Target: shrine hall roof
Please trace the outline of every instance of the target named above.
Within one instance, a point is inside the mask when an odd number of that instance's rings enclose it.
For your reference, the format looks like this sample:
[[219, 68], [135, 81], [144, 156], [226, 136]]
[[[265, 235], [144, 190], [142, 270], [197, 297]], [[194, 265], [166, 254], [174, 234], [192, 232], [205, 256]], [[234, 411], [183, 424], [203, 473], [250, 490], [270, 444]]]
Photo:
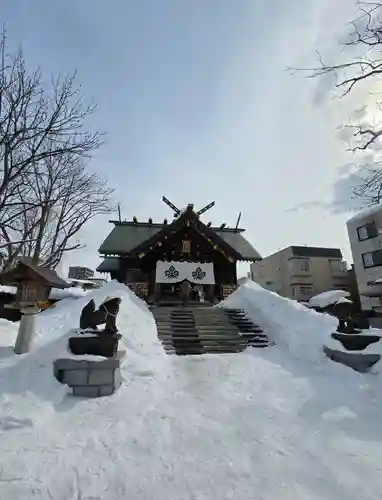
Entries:
[[[125, 255], [131, 253], [140, 245], [166, 227], [164, 224], [157, 224], [125, 222], [114, 222], [115, 226], [99, 248], [99, 253], [105, 255]], [[211, 227], [212, 230], [241, 255], [243, 261], [256, 261], [261, 259], [260, 255], [257, 251], [245, 238], [242, 234], [244, 229], [222, 228]]]

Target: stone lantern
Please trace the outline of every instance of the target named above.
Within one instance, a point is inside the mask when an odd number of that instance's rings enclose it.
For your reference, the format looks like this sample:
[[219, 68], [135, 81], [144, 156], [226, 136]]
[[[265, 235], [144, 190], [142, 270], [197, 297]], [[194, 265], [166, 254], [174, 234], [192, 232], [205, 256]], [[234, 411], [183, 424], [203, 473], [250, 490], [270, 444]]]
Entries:
[[33, 336], [34, 328], [34, 315], [42, 309], [42, 305], [47, 302], [52, 288], [57, 288], [62, 289], [70, 286], [67, 282], [60, 278], [55, 271], [41, 266], [36, 266], [22, 262], [18, 262], [14, 268], [0, 275], [0, 284], [10, 286], [16, 287], [16, 291], [15, 302], [8, 307], [19, 309], [22, 314], [17, 338], [15, 346], [15, 352], [19, 355], [28, 351]]

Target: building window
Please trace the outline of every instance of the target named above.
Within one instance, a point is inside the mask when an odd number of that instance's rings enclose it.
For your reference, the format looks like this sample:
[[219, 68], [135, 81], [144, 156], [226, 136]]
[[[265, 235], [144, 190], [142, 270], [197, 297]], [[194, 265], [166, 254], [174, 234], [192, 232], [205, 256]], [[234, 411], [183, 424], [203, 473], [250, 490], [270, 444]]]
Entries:
[[359, 241], [362, 241], [378, 236], [378, 230], [374, 221], [370, 223], [369, 223], [357, 228], [357, 232]]
[[382, 264], [382, 250], [377, 250], [375, 251], [362, 254], [362, 257], [364, 268], [368, 268], [372, 267], [381, 266]]
[[292, 259], [291, 262], [291, 268], [292, 272], [299, 273], [301, 272], [305, 273], [310, 272], [310, 259], [305, 258], [301, 258], [299, 259]]
[[329, 260], [330, 265], [332, 274], [336, 274], [336, 275], [340, 274], [341, 275], [346, 273], [347, 271], [347, 267], [346, 262], [339, 260]]
[[301, 295], [306, 296], [311, 296], [313, 293], [313, 286], [311, 285], [301, 285], [303, 286], [299, 286], [299, 290]]

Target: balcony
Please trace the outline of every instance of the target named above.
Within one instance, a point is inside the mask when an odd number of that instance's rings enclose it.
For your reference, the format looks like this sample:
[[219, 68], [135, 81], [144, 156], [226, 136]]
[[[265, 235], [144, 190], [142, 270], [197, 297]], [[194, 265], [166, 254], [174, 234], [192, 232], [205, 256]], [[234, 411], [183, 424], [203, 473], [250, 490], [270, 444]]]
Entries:
[[291, 277], [296, 276], [307, 276], [305, 277], [311, 276], [312, 272], [311, 271], [311, 266], [310, 259], [304, 258], [291, 258], [288, 263], [289, 267], [289, 273]]

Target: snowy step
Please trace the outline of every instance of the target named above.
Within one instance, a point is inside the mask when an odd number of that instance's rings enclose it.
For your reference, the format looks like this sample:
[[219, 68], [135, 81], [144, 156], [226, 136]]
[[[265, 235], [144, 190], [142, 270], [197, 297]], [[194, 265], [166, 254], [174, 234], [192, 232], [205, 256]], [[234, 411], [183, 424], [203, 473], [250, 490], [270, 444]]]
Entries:
[[224, 315], [224, 314], [221, 310], [212, 308], [211, 308], [203, 310], [204, 309], [196, 309], [194, 310], [194, 314], [205, 315]]
[[[220, 324], [212, 325], [200, 323], [201, 324], [195, 324], [192, 322], [157, 322], [157, 326], [161, 328], [190, 329], [203, 329], [212, 331], [217, 330], [223, 330], [233, 332], [237, 332], [240, 330], [233, 325], [229, 325]], [[251, 330], [245, 329], [248, 333], [255, 332], [261, 333], [262, 330], [252, 328]]]
[[218, 355], [222, 356], [232, 354], [240, 353], [242, 351], [236, 351], [238, 352], [233, 351], [225, 352], [227, 351], [220, 352], [222, 351], [194, 352], [173, 352], [169, 351], [165, 354], [172, 355], [182, 356], [199, 355]]
[[235, 328], [231, 326], [221, 325], [195, 325], [195, 328], [199, 330], [197, 331], [204, 332], [213, 332], [222, 331], [232, 333], [238, 333], [238, 329]]
[[217, 328], [217, 327], [221, 328], [234, 329], [238, 330], [237, 329], [234, 324], [221, 322], [212, 323], [199, 321], [200, 322], [195, 322], [195, 325], [199, 327], [213, 328]]
[[213, 332], [205, 333], [195, 330], [186, 332], [181, 330], [177, 331], [158, 331], [158, 338], [185, 338], [183, 339], [199, 337], [200, 338], [223, 340], [229, 339], [230, 340], [236, 340], [242, 342], [247, 342], [256, 338], [254, 337], [247, 338], [245, 337], [234, 333], [220, 332]]
[[[236, 342], [232, 339], [217, 340], [215, 339], [201, 339], [199, 338], [195, 339], [173, 338], [172, 339], [168, 338], [169, 339], [160, 339], [163, 346], [168, 345], [203, 345], [226, 346], [241, 346], [245, 347], [252, 344], [245, 342]], [[265, 341], [260, 343], [254, 343], [261, 345], [265, 344]]]
[[241, 347], [245, 348], [248, 344], [245, 342], [235, 342], [231, 340], [223, 341], [217, 341], [202, 339], [187, 340], [173, 339], [169, 339], [161, 342], [163, 346], [196, 346], [194, 345], [205, 346], [226, 347], [228, 348], [233, 347], [237, 348]]
[[240, 336], [248, 341], [260, 341], [267, 340], [268, 342], [268, 338], [267, 335], [263, 334], [264, 335], [257, 335], [259, 334], [251, 336], [246, 335], [242, 335]]
[[214, 329], [210, 330], [198, 329], [192, 328], [188, 329], [158, 328], [158, 334], [163, 335], [169, 335], [167, 336], [176, 335], [187, 336], [191, 335], [208, 336], [216, 337], [221, 338], [226, 337], [237, 338], [241, 338], [245, 340], [258, 339], [267, 339], [267, 335], [261, 332], [252, 332], [250, 333], [246, 332], [242, 333], [240, 332], [227, 330], [223, 329], [219, 330]]
[[268, 338], [263, 332], [261, 328], [250, 320], [243, 311], [236, 309], [228, 310], [212, 308], [196, 308], [188, 306], [168, 308], [162, 313], [155, 312], [154, 316], [157, 324], [158, 337], [167, 353], [183, 355], [191, 354], [241, 352], [248, 347], [266, 347], [270, 345]]
[[173, 317], [175, 316], [171, 317], [171, 323], [180, 323], [184, 324], [189, 323], [194, 323], [194, 318], [192, 317]]
[[260, 334], [258, 333], [252, 333], [248, 335], [248, 332], [245, 333], [245, 335], [241, 335], [237, 330], [229, 330], [216, 328], [212, 329], [194, 328], [196, 327], [185, 328], [179, 327], [181, 328], [170, 328], [164, 327], [166, 328], [158, 328], [157, 331], [166, 334], [176, 334], [187, 335], [191, 334], [206, 335], [215, 335], [213, 336], [225, 335], [235, 337], [253, 337]]
[[194, 314], [194, 316], [195, 320], [200, 321], [219, 321], [228, 322], [228, 317], [223, 315], [198, 315]]
[[239, 353], [243, 351], [242, 349], [236, 349], [214, 348], [208, 349], [204, 348], [202, 348], [197, 350], [189, 349], [165, 349], [165, 350], [167, 354], [186, 355], [193, 355], [210, 354], [235, 353]]
[[230, 345], [236, 344], [237, 345], [252, 345], [252, 343], [256, 343], [261, 344], [268, 343], [265, 341], [253, 341], [249, 342], [238, 339], [228, 338], [223, 339], [210, 337], [209, 338], [199, 337], [190, 338], [184, 337], [169, 337], [165, 338], [160, 338], [162, 344], [175, 343], [173, 342], [186, 343], [194, 343], [199, 342], [205, 344]]

